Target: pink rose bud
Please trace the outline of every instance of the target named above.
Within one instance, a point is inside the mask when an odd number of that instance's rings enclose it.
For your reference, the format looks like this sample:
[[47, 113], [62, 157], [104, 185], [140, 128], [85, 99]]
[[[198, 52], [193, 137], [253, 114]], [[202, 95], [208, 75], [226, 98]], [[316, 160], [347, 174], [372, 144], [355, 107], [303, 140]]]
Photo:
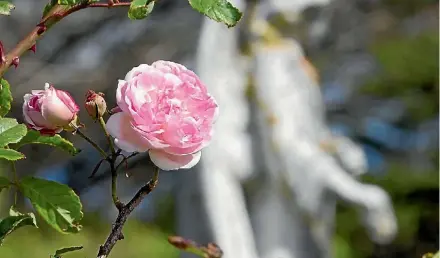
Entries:
[[128, 152], [143, 152], [148, 151], [151, 159], [154, 164], [163, 170], [173, 170], [181, 168], [191, 168], [199, 162], [201, 155], [201, 149], [208, 145], [213, 134], [213, 125], [218, 114], [218, 106], [215, 100], [207, 91], [206, 87], [200, 80], [196, 74], [182, 65], [167, 61], [157, 61], [151, 65], [143, 64], [129, 71], [124, 80], [119, 80], [116, 97], [118, 106], [122, 111], [112, 115], [107, 122], [108, 131], [115, 139], [115, 144], [120, 148]]
[[94, 119], [96, 119], [103, 116], [107, 109], [107, 107], [105, 99], [103, 98], [104, 94], [102, 93], [97, 93], [92, 90], [88, 90], [86, 94], [85, 108], [89, 115]]
[[45, 85], [45, 90], [33, 90], [31, 94], [25, 94], [24, 97], [23, 111], [24, 119], [28, 127], [39, 131], [43, 134], [47, 134], [52, 135], [60, 132], [64, 129], [70, 130], [74, 129], [77, 118], [77, 114], [80, 109], [68, 92], [56, 89], [47, 83]]

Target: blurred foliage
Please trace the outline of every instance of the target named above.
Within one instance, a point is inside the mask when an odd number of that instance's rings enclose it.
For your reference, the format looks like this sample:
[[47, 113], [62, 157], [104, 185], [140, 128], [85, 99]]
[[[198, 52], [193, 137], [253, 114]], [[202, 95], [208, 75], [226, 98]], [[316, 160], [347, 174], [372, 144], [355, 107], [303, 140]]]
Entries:
[[434, 5], [438, 4], [438, 0], [383, 0], [382, 3], [385, 7], [386, 8], [392, 11], [396, 14], [400, 16], [405, 17], [403, 16], [413, 15], [426, 8], [430, 6], [430, 5]]
[[439, 238], [439, 216], [438, 207], [439, 175], [437, 171], [418, 173], [415, 171], [410, 171], [403, 166], [395, 165], [390, 168], [387, 174], [382, 177], [372, 176], [364, 176], [363, 181], [367, 183], [375, 184], [384, 188], [390, 195], [392, 199], [398, 222], [399, 231], [397, 236], [393, 243], [388, 246], [384, 247], [377, 246], [369, 240], [366, 232], [357, 218], [356, 211], [344, 205], [338, 205], [337, 227], [336, 234], [334, 241], [335, 257], [340, 258], [362, 258], [385, 257], [389, 258], [400, 257], [422, 257], [423, 254], [437, 250]]
[[[22, 228], [10, 236], [0, 248], [0, 257], [9, 258], [35, 257], [47, 258], [54, 253], [56, 250], [66, 246], [84, 246], [84, 249], [63, 255], [63, 257], [69, 258], [95, 257], [99, 247], [105, 240], [109, 232], [111, 223], [94, 214], [86, 214], [83, 221], [84, 227], [80, 233], [73, 235], [60, 235], [43, 223], [39, 223], [40, 230], [32, 228]], [[129, 220], [124, 228], [125, 239], [118, 242], [109, 258], [114, 257], [144, 258], [146, 257], [155, 258], [178, 258], [179, 251], [169, 244], [167, 240], [168, 234], [164, 233], [160, 228], [131, 219]]]
[[400, 37], [384, 39], [375, 43], [371, 46], [371, 50], [382, 67], [383, 72], [369, 82], [363, 88], [363, 92], [385, 98], [396, 97], [402, 100], [405, 104], [408, 111], [408, 124], [434, 118], [438, 114], [439, 102], [439, 79], [438, 75], [439, 67], [438, 61], [439, 51], [439, 32], [423, 33], [413, 38], [400, 38]]

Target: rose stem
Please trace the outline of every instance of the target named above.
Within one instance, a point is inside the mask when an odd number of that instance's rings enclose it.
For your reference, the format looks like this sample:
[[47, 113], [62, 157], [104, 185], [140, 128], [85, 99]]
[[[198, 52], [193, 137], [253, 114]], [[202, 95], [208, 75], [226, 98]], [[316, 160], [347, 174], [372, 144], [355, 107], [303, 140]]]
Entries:
[[117, 241], [123, 239], [122, 229], [128, 217], [134, 209], [138, 206], [145, 196], [152, 192], [158, 183], [158, 178], [160, 169], [157, 167], [154, 168], [154, 174], [152, 178], [147, 184], [140, 188], [133, 198], [132, 198], [128, 204], [123, 206], [119, 212], [118, 216], [106, 241], [103, 245], [100, 246], [97, 258], [107, 258]]
[[101, 148], [91, 139], [87, 136], [79, 129], [77, 129], [76, 131], [76, 135], [77, 134], [88, 142], [102, 155], [104, 159], [106, 159], [108, 158], [106, 152]]

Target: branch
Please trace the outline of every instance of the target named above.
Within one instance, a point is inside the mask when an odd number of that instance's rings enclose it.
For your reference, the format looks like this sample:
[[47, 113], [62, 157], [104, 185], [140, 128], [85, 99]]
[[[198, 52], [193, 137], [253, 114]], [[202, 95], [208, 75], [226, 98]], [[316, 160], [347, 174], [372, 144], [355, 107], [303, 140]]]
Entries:
[[91, 8], [102, 7], [110, 8], [119, 7], [125, 7], [130, 5], [130, 2], [119, 3], [89, 3], [85, 3], [79, 4], [65, 10], [66, 6], [58, 5], [52, 8], [48, 15], [41, 20], [34, 29], [11, 50], [5, 57], [4, 63], [0, 61], [0, 79], [7, 70], [13, 63], [13, 61], [23, 55], [27, 51], [33, 47], [38, 39], [43, 36], [43, 35], [50, 27], [58, 22], [62, 19], [75, 12], [89, 7]]
[[180, 236], [169, 236], [168, 238], [168, 242], [177, 248], [181, 250], [195, 254], [201, 257], [208, 258], [220, 258], [223, 256], [223, 252], [216, 244], [212, 243], [210, 243], [206, 246], [201, 245], [192, 240], [186, 239]]
[[112, 249], [118, 240], [122, 240], [124, 238], [122, 233], [122, 229], [126, 221], [133, 210], [138, 206], [145, 196], [149, 194], [156, 186], [158, 182], [159, 168], [156, 167], [154, 173], [153, 177], [148, 183], [138, 190], [138, 191], [128, 204], [124, 205], [119, 211], [118, 216], [106, 241], [102, 246], [101, 244], [97, 257], [100, 258], [106, 258], [110, 253]]

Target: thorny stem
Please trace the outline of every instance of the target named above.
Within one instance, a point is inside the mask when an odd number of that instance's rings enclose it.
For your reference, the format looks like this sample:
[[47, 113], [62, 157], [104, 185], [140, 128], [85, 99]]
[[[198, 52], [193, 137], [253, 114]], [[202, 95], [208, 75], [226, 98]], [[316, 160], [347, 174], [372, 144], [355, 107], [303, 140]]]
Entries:
[[102, 155], [104, 159], [107, 159], [107, 155], [105, 151], [100, 147], [91, 139], [87, 136], [79, 129], [77, 129], [76, 131], [76, 135], [77, 134], [88, 142]]
[[104, 119], [100, 115], [98, 119], [101, 127], [104, 133], [108, 143], [111, 150], [110, 166], [111, 170], [112, 178], [112, 183], [111, 187], [112, 193], [112, 199], [115, 206], [118, 210], [121, 210], [124, 205], [123, 204], [119, 199], [117, 195], [117, 171], [118, 167], [116, 166], [115, 165], [116, 159], [119, 154], [120, 153], [116, 153], [115, 148], [113, 144], [113, 141], [106, 127], [106, 125]]
[[128, 204], [124, 205], [121, 209], [109, 235], [104, 244], [100, 246], [97, 257], [100, 258], [107, 258], [117, 241], [123, 239], [122, 229], [127, 219], [133, 210], [138, 206], [145, 196], [149, 194], [156, 186], [158, 182], [159, 173], [160, 169], [155, 166], [154, 174], [151, 180], [147, 184], [140, 188], [133, 198], [132, 198]]
[[112, 193], [112, 199], [115, 206], [120, 212], [124, 205], [119, 199], [117, 195], [117, 170], [115, 166], [115, 162], [116, 158], [115, 156], [111, 156], [113, 157], [110, 163], [111, 172], [112, 176], [112, 183], [111, 187]]
[[99, 120], [98, 118], [101, 127], [104, 132], [105, 135], [108, 143], [111, 150], [112, 156], [116, 156], [116, 152], [113, 143], [113, 141], [109, 133], [106, 128], [106, 125], [104, 120], [100, 115]]
[[[129, 6], [131, 2], [124, 2], [122, 3], [116, 2], [112, 4], [108, 3], [91, 3], [85, 2], [67, 9], [63, 6], [56, 5], [49, 13], [45, 18], [44, 16], [37, 26], [8, 53], [5, 57], [5, 62], [1, 63], [0, 61], [0, 77], [4, 76], [3, 75], [11, 65], [14, 59], [21, 56], [33, 46], [36, 42], [50, 27], [58, 22], [62, 19], [71, 14], [82, 9], [88, 8], [107, 7], [105, 8], [124, 7]], [[50, 20], [51, 24], [45, 24]]]
[[139, 154], [138, 152], [134, 152], [128, 156], [123, 158], [123, 159], [116, 167], [116, 171], [118, 171], [118, 170], [124, 163], [126, 164], [129, 159], [133, 157], [134, 157]]

